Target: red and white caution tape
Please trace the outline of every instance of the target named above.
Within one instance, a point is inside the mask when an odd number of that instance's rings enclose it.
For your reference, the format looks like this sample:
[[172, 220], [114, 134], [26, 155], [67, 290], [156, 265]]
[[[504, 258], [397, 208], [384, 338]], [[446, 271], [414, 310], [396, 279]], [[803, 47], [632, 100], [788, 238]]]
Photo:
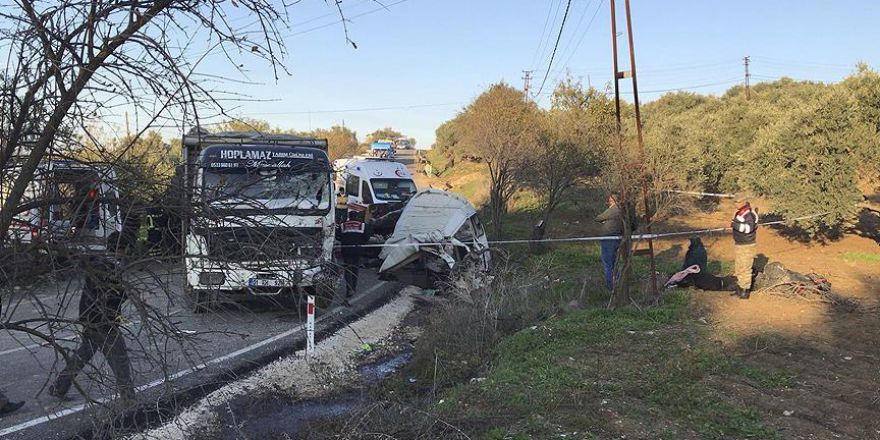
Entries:
[[[580, 237], [554, 238], [548, 238], [537, 240], [524, 239], [502, 240], [493, 240], [487, 241], [491, 245], [503, 245], [518, 244], [541, 243], [556, 243], [587, 242], [609, 240], [618, 240], [624, 238], [621, 236], [584, 236]], [[649, 240], [698, 235], [705, 235], [730, 231], [731, 227], [724, 227], [720, 228], [715, 228], [664, 233], [644, 234], [635, 234], [631, 237], [633, 241]], [[352, 245], [339, 245], [338, 248], [349, 247], [372, 248], [395, 247], [426, 246], [439, 246], [452, 244], [448, 242], [419, 242], [415, 243], [396, 243]], [[824, 216], [830, 213], [823, 213], [810, 215], [787, 220], [783, 220], [759, 223], [762, 226], [769, 226], [810, 219]]]
[[700, 196], [705, 197], [733, 198], [737, 198], [736, 194], [719, 193], [699, 192], [692, 191], [674, 190], [666, 190], [663, 192], [672, 193], [690, 195]]

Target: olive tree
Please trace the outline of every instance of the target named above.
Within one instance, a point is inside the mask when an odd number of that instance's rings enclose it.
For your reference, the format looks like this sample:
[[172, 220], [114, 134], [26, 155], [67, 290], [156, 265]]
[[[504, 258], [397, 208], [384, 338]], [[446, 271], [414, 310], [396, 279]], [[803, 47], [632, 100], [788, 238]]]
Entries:
[[533, 228], [532, 239], [537, 240], [541, 239], [553, 214], [559, 205], [567, 200], [572, 188], [580, 181], [599, 174], [604, 153], [613, 139], [614, 118], [612, 102], [603, 94], [592, 88], [586, 89], [578, 82], [568, 79], [560, 83], [554, 92], [550, 110], [544, 114], [542, 129], [540, 133], [540, 151], [526, 156], [521, 178], [525, 185], [534, 190], [540, 202], [539, 211]]
[[490, 210], [494, 237], [501, 237], [503, 217], [507, 211], [507, 205], [514, 192], [521, 184], [518, 176], [530, 155], [541, 154], [538, 137], [541, 113], [536, 104], [528, 99], [522, 92], [504, 83], [499, 83], [491, 86], [466, 107], [461, 118], [461, 141], [472, 154], [481, 158], [488, 168], [490, 180]]

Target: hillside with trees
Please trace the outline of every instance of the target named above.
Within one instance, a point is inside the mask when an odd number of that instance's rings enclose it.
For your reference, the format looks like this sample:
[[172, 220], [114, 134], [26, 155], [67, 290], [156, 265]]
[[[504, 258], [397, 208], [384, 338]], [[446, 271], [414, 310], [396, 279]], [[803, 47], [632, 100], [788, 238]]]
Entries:
[[[860, 64], [850, 76], [834, 84], [786, 79], [754, 85], [748, 98], [740, 85], [719, 96], [682, 92], [668, 93], [642, 107], [646, 154], [644, 173], [655, 215], [680, 202], [671, 197], [670, 190], [733, 193], [766, 199], [773, 213], [790, 220], [820, 213], [826, 215], [797, 221], [797, 228], [814, 237], [839, 235], [858, 213], [866, 191], [873, 191], [880, 168], [880, 73]], [[613, 100], [605, 93], [569, 79], [559, 84], [546, 111], [527, 100], [522, 93], [503, 83], [492, 85], [454, 118], [437, 127], [434, 158], [442, 157], [448, 168], [465, 159], [482, 161], [492, 183], [489, 207], [494, 221], [500, 221], [515, 190], [530, 189], [541, 202], [539, 219], [549, 223], [554, 209], [570, 195], [573, 186], [600, 175], [593, 183], [609, 191], [640, 192], [632, 106], [626, 103], [622, 105], [623, 133], [619, 144], [616, 138]], [[493, 227], [498, 237], [500, 224]]]
[[668, 94], [644, 107], [646, 146], [656, 154], [663, 154], [674, 165], [676, 182], [684, 188], [697, 191], [741, 193], [764, 197], [771, 203], [774, 212], [790, 219], [818, 213], [829, 213], [825, 217], [801, 222], [812, 233], [839, 233], [841, 228], [854, 217], [863, 198], [864, 182], [876, 181], [880, 159], [880, 137], [878, 115], [880, 108], [880, 74], [861, 64], [853, 74], [840, 83], [832, 84], [785, 79], [753, 86], [748, 100], [742, 87], [733, 87], [720, 97], [683, 92]]

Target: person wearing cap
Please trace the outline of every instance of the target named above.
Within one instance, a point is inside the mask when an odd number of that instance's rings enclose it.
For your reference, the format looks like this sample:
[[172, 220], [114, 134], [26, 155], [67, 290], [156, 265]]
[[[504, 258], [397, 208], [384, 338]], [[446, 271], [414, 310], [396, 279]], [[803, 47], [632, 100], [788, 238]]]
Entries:
[[748, 200], [740, 199], [737, 203], [738, 208], [731, 223], [732, 233], [734, 241], [735, 257], [735, 276], [737, 280], [737, 286], [733, 294], [744, 300], [749, 298], [752, 285], [752, 269], [756, 251], [756, 233], [758, 225], [758, 217], [757, 210], [753, 209]]
[[116, 248], [115, 258], [110, 256], [90, 259], [85, 271], [85, 281], [79, 304], [79, 320], [83, 327], [80, 344], [74, 352], [69, 354], [65, 368], [58, 376], [48, 391], [49, 395], [63, 399], [69, 391], [75, 378], [98, 351], [103, 353], [115, 377], [118, 392], [123, 401], [131, 403], [135, 401], [135, 391], [132, 378], [130, 361], [120, 325], [122, 307], [127, 298], [126, 290], [121, 274], [121, 260], [124, 256], [132, 237], [114, 231], [107, 239], [108, 248]]

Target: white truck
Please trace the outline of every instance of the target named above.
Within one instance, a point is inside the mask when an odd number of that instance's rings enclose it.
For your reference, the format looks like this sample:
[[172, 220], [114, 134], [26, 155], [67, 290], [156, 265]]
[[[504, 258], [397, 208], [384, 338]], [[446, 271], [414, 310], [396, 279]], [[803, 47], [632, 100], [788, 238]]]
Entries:
[[306, 293], [329, 297], [335, 284], [330, 267], [334, 242], [334, 187], [326, 140], [303, 138], [289, 135], [236, 132], [214, 133], [192, 132], [183, 138], [183, 155], [185, 162], [181, 171], [185, 197], [182, 223], [183, 249], [186, 273], [185, 291], [193, 312], [203, 312], [214, 302], [252, 296], [273, 296], [297, 301]]

